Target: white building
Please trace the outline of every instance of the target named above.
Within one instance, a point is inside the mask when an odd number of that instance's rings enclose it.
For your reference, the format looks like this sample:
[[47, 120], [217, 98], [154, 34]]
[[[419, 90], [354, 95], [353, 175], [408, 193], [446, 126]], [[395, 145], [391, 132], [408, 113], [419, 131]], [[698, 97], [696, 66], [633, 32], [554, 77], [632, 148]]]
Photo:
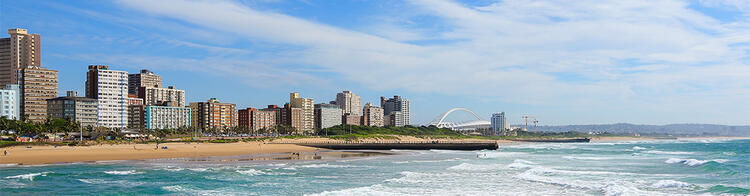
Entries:
[[0, 90], [0, 115], [8, 119], [15, 120], [20, 120], [20, 98], [21, 100], [20, 91], [20, 86], [15, 84], [7, 84], [5, 89]]
[[[410, 101], [397, 95], [392, 98], [386, 100], [385, 97], [381, 97], [381, 105], [383, 108], [385, 118], [391, 116], [386, 125], [395, 126], [401, 126], [410, 125]], [[399, 114], [395, 114], [396, 111]]]
[[340, 93], [337, 93], [336, 100], [336, 105], [338, 105], [342, 110], [343, 114], [350, 114], [354, 116], [361, 116], [361, 97], [355, 94], [350, 91], [344, 91]]
[[146, 106], [144, 114], [144, 125], [146, 129], [174, 129], [182, 127], [189, 127], [191, 122], [191, 108], [185, 107], [152, 106]]
[[510, 126], [508, 122], [504, 112], [500, 112], [502, 113], [494, 113], [491, 118], [491, 125], [490, 127], [494, 134], [494, 135], [498, 135], [506, 133], [505, 132], [505, 131], [510, 129]]
[[87, 75], [86, 86], [86, 97], [90, 98], [97, 99], [98, 105], [97, 126], [111, 128], [116, 128], [125, 129], [128, 125], [128, 73], [125, 71], [109, 70], [107, 65], [90, 65]]
[[315, 104], [314, 108], [315, 116], [315, 129], [318, 130], [327, 128], [342, 124], [342, 109], [338, 105], [328, 104]]
[[143, 99], [145, 105], [163, 106], [182, 107], [186, 106], [185, 95], [185, 91], [177, 89], [173, 86], [169, 86], [168, 88], [146, 87], [139, 87], [138, 93], [138, 97]]
[[370, 103], [366, 103], [363, 109], [363, 120], [362, 124], [366, 126], [370, 126], [379, 127], [384, 126], [384, 113], [382, 108], [380, 107], [374, 106]]

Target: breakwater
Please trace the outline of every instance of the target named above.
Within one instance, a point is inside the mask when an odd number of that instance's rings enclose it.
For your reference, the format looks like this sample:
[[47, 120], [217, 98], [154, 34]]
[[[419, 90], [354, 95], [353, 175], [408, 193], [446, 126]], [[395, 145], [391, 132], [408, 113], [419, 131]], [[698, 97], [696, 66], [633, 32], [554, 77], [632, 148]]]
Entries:
[[590, 142], [590, 138], [539, 138], [537, 139], [511, 139], [511, 141], [526, 142], [538, 142], [557, 143], [585, 143]]
[[394, 149], [411, 150], [429, 150], [433, 149], [442, 150], [494, 150], [498, 149], [498, 144], [494, 141], [420, 141], [416, 142], [412, 141], [391, 141], [369, 142], [342, 141], [340, 142], [282, 142], [286, 144], [292, 144], [320, 148], [324, 148], [336, 150], [390, 150]]

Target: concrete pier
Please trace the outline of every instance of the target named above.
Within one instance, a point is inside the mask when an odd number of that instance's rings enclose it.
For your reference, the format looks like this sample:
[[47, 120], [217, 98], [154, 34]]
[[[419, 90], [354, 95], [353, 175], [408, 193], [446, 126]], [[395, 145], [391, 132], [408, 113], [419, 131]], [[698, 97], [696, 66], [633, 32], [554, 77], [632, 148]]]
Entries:
[[344, 142], [322, 143], [291, 143], [299, 145], [337, 150], [389, 150], [393, 149], [416, 150], [428, 150], [432, 149], [447, 150], [494, 150], [498, 149], [498, 145], [495, 141], [481, 142], [441, 142], [436, 141], [432, 142]]

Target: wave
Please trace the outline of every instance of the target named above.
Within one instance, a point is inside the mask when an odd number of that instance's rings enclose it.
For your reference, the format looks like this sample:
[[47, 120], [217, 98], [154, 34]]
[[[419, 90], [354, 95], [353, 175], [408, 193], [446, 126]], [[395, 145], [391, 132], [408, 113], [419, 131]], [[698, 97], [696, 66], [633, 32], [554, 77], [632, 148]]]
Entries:
[[402, 193], [397, 193], [390, 191], [386, 191], [387, 188], [380, 184], [376, 184], [371, 186], [363, 187], [350, 188], [346, 189], [331, 191], [326, 191], [318, 193], [310, 194], [304, 194], [307, 196], [318, 196], [339, 195], [392, 195], [396, 196], [405, 195], [410, 195]]
[[9, 179], [24, 179], [32, 181], [34, 180], [34, 177], [41, 176], [45, 176], [50, 173], [54, 173], [52, 172], [39, 172], [41, 173], [36, 173], [24, 174], [13, 176], [8, 176], [4, 178]]
[[514, 162], [508, 165], [507, 168], [514, 169], [523, 169], [530, 168], [534, 167], [533, 164], [537, 164], [533, 162], [520, 159], [515, 159]]
[[130, 181], [122, 180], [109, 181], [101, 179], [77, 179], [78, 181], [83, 182], [89, 184], [106, 184], [110, 185], [114, 184], [121, 185], [127, 187], [131, 187], [140, 186], [146, 183], [142, 182], [134, 182]]
[[124, 171], [104, 171], [104, 173], [114, 175], [128, 175], [141, 174], [145, 172], [138, 172], [135, 170], [128, 170]]
[[609, 157], [587, 157], [569, 156], [563, 156], [562, 158], [574, 160], [611, 160], [615, 158]]
[[265, 175], [266, 173], [262, 171], [253, 169], [250, 169], [246, 170], [236, 170], [235, 172], [246, 175], [254, 176], [255, 175]]
[[458, 158], [454, 158], [452, 159], [434, 160], [422, 160], [404, 161], [399, 161], [393, 162], [391, 163], [398, 164], [417, 163], [430, 163], [445, 162], [449, 162], [465, 160], [465, 159]]
[[664, 151], [654, 150], [650, 150], [648, 151], [643, 151], [643, 153], [656, 154], [660, 154], [677, 155], [681, 155], [694, 154], [694, 152], [690, 152], [672, 151]]
[[497, 170], [503, 168], [502, 165], [498, 164], [485, 164], [479, 165], [467, 163], [462, 163], [458, 165], [457, 165], [447, 168], [449, 170], [453, 170], [472, 171], [484, 171]]
[[353, 167], [355, 166], [347, 165], [334, 165], [326, 163], [327, 164], [319, 164], [301, 165], [296, 167], [307, 168], [346, 168]]
[[529, 153], [519, 152], [481, 152], [476, 155], [480, 158], [497, 158], [514, 156], [521, 155], [525, 155]]
[[669, 158], [664, 162], [669, 164], [682, 163], [689, 166], [697, 166], [705, 164], [710, 162], [723, 163], [727, 162], [729, 160], [725, 159], [719, 159], [707, 160], [687, 159], [673, 158]]
[[633, 150], [642, 150], [647, 149], [647, 148], [636, 146], [632, 147]]
[[681, 188], [687, 187], [691, 186], [691, 184], [683, 182], [672, 180], [661, 180], [651, 185], [651, 188], [658, 189]]
[[194, 188], [190, 188], [179, 185], [175, 185], [171, 186], [168, 186], [160, 187], [164, 190], [171, 192], [180, 193], [183, 195], [223, 195], [221, 196], [228, 195], [246, 195], [249, 193], [242, 193], [230, 190], [223, 189], [215, 190], [207, 190]]
[[599, 191], [604, 193], [604, 195], [611, 195], [615, 196], [624, 195], [655, 195], [656, 193], [637, 189], [638, 185], [628, 182], [616, 182], [600, 180], [596, 181], [588, 180], [581, 180], [573, 178], [569, 176], [556, 176], [556, 174], [568, 174], [572, 176], [584, 176], [594, 174], [602, 174], [619, 175], [624, 173], [610, 172], [586, 171], [573, 171], [559, 170], [548, 168], [538, 167], [530, 169], [515, 176], [515, 178], [532, 182], [536, 182], [554, 185], [563, 187], [567, 187], [588, 190]]

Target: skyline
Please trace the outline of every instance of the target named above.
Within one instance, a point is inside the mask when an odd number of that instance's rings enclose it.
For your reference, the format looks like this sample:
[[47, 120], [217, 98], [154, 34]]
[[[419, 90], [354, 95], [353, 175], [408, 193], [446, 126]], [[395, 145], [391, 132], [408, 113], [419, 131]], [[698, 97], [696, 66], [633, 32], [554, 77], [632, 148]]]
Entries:
[[[52, 2], [2, 2], [0, 6], [2, 29], [23, 28], [42, 35], [42, 65], [60, 71], [58, 95], [70, 89], [83, 93], [87, 65], [102, 64], [131, 73], [144, 69], [152, 70], [164, 78], [164, 86], [175, 86], [186, 91], [188, 102], [204, 101], [212, 97], [235, 104], [240, 108], [282, 105], [289, 92], [297, 92], [322, 104], [335, 99], [337, 91], [350, 90], [362, 97], [362, 105], [368, 102], [377, 104], [380, 96], [400, 95], [412, 101], [412, 124], [424, 124], [453, 107], [466, 107], [478, 113], [486, 120], [494, 113], [505, 112], [511, 124], [520, 124], [522, 115], [538, 115], [541, 125], [628, 123], [646, 124], [697, 123], [749, 125], [750, 118], [750, 68], [747, 64], [750, 21], [741, 17], [750, 12], [750, 6], [735, 6], [709, 1], [690, 3], [660, 2], [622, 2], [606, 11], [598, 10], [608, 2], [578, 2], [587, 5], [576, 8], [561, 2], [539, 2], [535, 4], [514, 4], [514, 0], [499, 4], [444, 1], [373, 2], [341, 3], [340, 9], [326, 10], [328, 1], [310, 4], [281, 1], [254, 1], [210, 3], [188, 1], [151, 1], [79, 2], [69, 5]], [[507, 33], [500, 27], [516, 27]], [[555, 37], [544, 37], [547, 32], [555, 33]], [[716, 13], [716, 9], [737, 11]]]

